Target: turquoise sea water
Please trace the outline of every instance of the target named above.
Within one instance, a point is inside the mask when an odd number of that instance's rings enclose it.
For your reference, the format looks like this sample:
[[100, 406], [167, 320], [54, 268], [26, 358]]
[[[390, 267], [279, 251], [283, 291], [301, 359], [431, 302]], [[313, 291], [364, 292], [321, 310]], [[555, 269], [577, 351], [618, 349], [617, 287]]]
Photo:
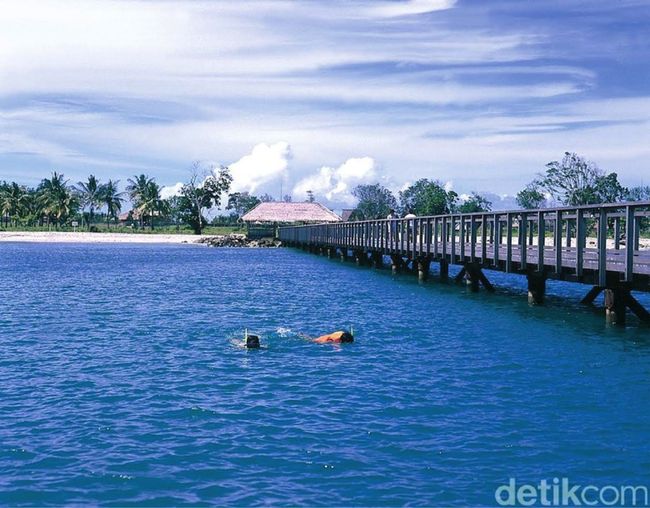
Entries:
[[[524, 483], [559, 477], [600, 485], [650, 485], [650, 332], [632, 322], [627, 329], [606, 328], [603, 315], [575, 304], [587, 287], [552, 283], [546, 308], [527, 306], [523, 279], [490, 273], [498, 294], [470, 294], [465, 288], [416, 281], [291, 250], [212, 249], [193, 246], [1, 244], [0, 250], [0, 505], [58, 505], [62, 504], [143, 505], [224, 504], [237, 505], [494, 505], [494, 489], [512, 477]], [[353, 324], [357, 341], [342, 347], [311, 344], [295, 334], [324, 334]], [[246, 327], [261, 334], [266, 350], [241, 350], [234, 339]]]

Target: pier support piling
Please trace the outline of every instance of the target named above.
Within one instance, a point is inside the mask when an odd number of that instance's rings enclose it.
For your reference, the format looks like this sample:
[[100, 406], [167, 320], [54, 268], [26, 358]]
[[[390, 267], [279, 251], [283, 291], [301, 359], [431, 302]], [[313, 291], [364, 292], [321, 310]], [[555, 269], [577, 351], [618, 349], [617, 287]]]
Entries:
[[383, 267], [383, 257], [382, 253], [377, 251], [372, 251], [371, 256], [372, 267], [376, 269], [379, 269]]
[[546, 288], [546, 276], [545, 272], [535, 271], [533, 272], [529, 272], [527, 276], [528, 286], [528, 303], [532, 305], [541, 305], [544, 303]]
[[395, 274], [399, 273], [403, 268], [404, 266], [404, 262], [401, 256], [397, 255], [391, 255], [391, 265], [392, 273]]
[[416, 260], [418, 275], [418, 281], [426, 281], [428, 278], [430, 269], [431, 259], [429, 256], [420, 257]]
[[365, 251], [359, 250], [355, 250], [354, 253], [355, 262], [357, 266], [363, 266], [367, 265], [368, 261], [367, 253]]
[[604, 289], [606, 322], [609, 324], [624, 325], [626, 320], [626, 291], [620, 287], [615, 288], [608, 288]]
[[592, 288], [587, 294], [581, 301], [582, 304], [589, 305], [593, 303], [598, 296], [603, 290], [605, 288], [598, 286], [593, 286]]
[[441, 261], [440, 259], [440, 277], [442, 282], [448, 282], [449, 276], [449, 263], [446, 259], [442, 259]]
[[456, 281], [460, 282], [464, 279], [470, 287], [472, 292], [479, 292], [479, 285], [483, 285], [486, 290], [493, 293], [495, 290], [494, 286], [492, 285], [483, 272], [479, 264], [475, 263], [467, 263], [461, 270], [456, 277]]
[[626, 310], [629, 308], [643, 323], [650, 323], [650, 314], [634, 297], [631, 293], [629, 286], [623, 283], [612, 287], [604, 288], [606, 321], [608, 324], [625, 325], [626, 321]]

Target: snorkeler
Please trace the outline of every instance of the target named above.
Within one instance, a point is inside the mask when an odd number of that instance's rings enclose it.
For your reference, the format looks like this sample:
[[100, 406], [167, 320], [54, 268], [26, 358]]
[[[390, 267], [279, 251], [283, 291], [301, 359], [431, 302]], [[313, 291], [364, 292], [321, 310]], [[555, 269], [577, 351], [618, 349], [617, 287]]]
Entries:
[[354, 341], [352, 332], [341, 331], [337, 331], [332, 333], [315, 338], [312, 338], [303, 334], [301, 336], [312, 341], [312, 342], [320, 344], [327, 343], [350, 343]]
[[260, 341], [259, 336], [248, 333], [248, 329], [245, 329], [244, 336], [244, 340], [242, 345], [246, 348], [251, 349], [260, 349]]
[[255, 349], [260, 348], [260, 340], [258, 336], [256, 335], [248, 335], [246, 338], [245, 347], [251, 349]]

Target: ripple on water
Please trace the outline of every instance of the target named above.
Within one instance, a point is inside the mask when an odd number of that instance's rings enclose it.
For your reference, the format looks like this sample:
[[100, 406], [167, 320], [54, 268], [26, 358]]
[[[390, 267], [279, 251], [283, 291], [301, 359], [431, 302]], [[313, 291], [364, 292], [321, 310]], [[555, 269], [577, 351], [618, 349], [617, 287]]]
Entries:
[[[634, 325], [622, 330], [603, 327], [602, 317], [577, 305], [582, 287], [550, 282], [547, 308], [527, 307], [522, 279], [501, 274], [491, 275], [499, 293], [474, 295], [457, 286], [419, 285], [410, 278], [355, 267], [288, 250], [199, 249], [190, 246], [2, 244], [0, 254], [2, 312], [0, 330], [0, 504], [124, 504], [179, 505], [189, 504], [430, 505], [492, 504], [494, 489], [512, 476], [536, 481], [557, 476], [617, 484], [647, 484], [649, 421], [638, 412], [649, 405], [650, 354], [648, 330]], [[355, 328], [356, 342], [342, 347], [311, 344], [297, 333], [315, 335], [350, 326]], [[245, 327], [261, 335], [265, 350], [248, 351], [237, 343]]]

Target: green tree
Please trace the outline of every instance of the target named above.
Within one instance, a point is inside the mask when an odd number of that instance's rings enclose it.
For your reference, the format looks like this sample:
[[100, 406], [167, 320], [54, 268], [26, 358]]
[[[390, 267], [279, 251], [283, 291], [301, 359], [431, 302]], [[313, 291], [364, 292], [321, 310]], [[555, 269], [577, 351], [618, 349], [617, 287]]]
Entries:
[[540, 189], [539, 183], [535, 181], [529, 184], [521, 191], [516, 195], [517, 204], [524, 209], [538, 209], [544, 207], [546, 203], [546, 197]]
[[19, 218], [25, 213], [28, 202], [28, 193], [26, 189], [14, 182], [10, 184], [4, 183], [0, 188], [0, 210], [6, 218], [7, 223], [12, 220], [17, 227]]
[[218, 209], [221, 205], [222, 195], [228, 192], [232, 181], [232, 177], [228, 168], [222, 166], [218, 170], [212, 169], [200, 176], [200, 163], [196, 162], [193, 164], [192, 173], [190, 179], [181, 189], [181, 196], [182, 198], [179, 202], [180, 209], [186, 220], [193, 229], [195, 233], [200, 235], [207, 222], [204, 216], [204, 211], [214, 208]]
[[242, 216], [261, 202], [259, 198], [246, 192], [236, 192], [229, 195], [226, 210], [233, 210], [238, 218], [241, 218]]
[[417, 215], [436, 215], [452, 213], [455, 210], [458, 197], [457, 193], [453, 191], [446, 191], [440, 182], [426, 179], [420, 179], [406, 189], [399, 192], [399, 197], [401, 212], [404, 213], [410, 210]]
[[64, 179], [64, 175], [53, 171], [51, 178], [42, 180], [38, 188], [39, 196], [39, 202], [43, 212], [48, 217], [48, 225], [53, 219], [57, 228], [70, 216], [77, 212], [79, 207], [79, 203], [75, 195], [71, 191], [67, 180]]
[[126, 189], [134, 209], [139, 213], [140, 228], [144, 228], [144, 215], [143, 211], [145, 208], [144, 204], [147, 199], [147, 195], [149, 191], [149, 186], [155, 181], [147, 175], [141, 174], [127, 180], [128, 184]]
[[141, 226], [143, 229], [145, 219], [149, 217], [150, 226], [153, 231], [154, 227], [154, 217], [164, 212], [167, 204], [160, 196], [160, 187], [153, 178], [148, 177], [147, 175], [142, 174], [128, 180], [129, 185], [126, 188], [135, 210], [139, 213]]
[[102, 187], [101, 196], [101, 203], [107, 207], [107, 212], [106, 217], [107, 223], [107, 227], [110, 227], [110, 219], [116, 220], [124, 202], [124, 193], [119, 191], [119, 181], [110, 180]]
[[350, 217], [353, 220], [362, 220], [383, 219], [389, 214], [390, 210], [397, 208], [397, 200], [390, 190], [380, 184], [359, 185], [353, 189], [352, 194], [358, 199], [358, 203]]
[[78, 182], [77, 186], [74, 189], [77, 193], [83, 211], [88, 207], [89, 211], [88, 221], [87, 222], [88, 228], [89, 230], [93, 221], [95, 208], [101, 207], [102, 203], [102, 186], [94, 175], [89, 175], [87, 182]]
[[491, 211], [492, 203], [484, 197], [474, 192], [472, 192], [471, 196], [457, 208], [460, 213], [469, 213], [486, 212]]
[[553, 161], [547, 164], [545, 173], [541, 175], [538, 182], [540, 189], [549, 193], [554, 199], [567, 206], [575, 206], [619, 201], [627, 195], [627, 190], [620, 184], [616, 173], [606, 173], [593, 163], [588, 161], [574, 153], [565, 152], [564, 158], [560, 161]]
[[631, 201], [650, 201], [650, 186], [637, 186], [629, 189], [629, 190], [625, 199]]

